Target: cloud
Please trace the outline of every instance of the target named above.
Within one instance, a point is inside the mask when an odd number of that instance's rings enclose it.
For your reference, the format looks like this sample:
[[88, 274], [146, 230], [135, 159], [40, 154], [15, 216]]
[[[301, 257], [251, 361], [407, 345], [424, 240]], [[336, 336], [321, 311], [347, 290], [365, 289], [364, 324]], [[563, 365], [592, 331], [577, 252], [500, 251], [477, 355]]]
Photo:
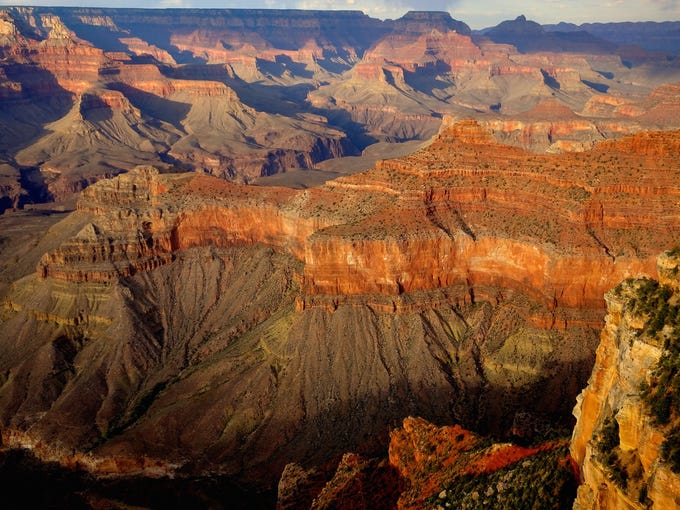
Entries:
[[427, 11], [450, 11], [458, 4], [457, 0], [429, 0], [425, 1], [411, 0], [398, 0], [394, 1], [384, 0], [383, 1], [371, 2], [363, 10], [371, 16], [396, 18], [401, 16], [410, 10]]
[[362, 0], [297, 0], [293, 3], [295, 8], [321, 10], [361, 10], [372, 17], [387, 18], [395, 18], [400, 17], [409, 10], [442, 11], [450, 11], [458, 2], [458, 0], [427, 0], [423, 1], [413, 0], [380, 0], [369, 2]]
[[680, 7], [680, 0], [647, 0], [654, 5], [663, 10], [678, 10]]
[[[41, 6], [53, 7], [57, 6], [72, 7], [79, 7], [86, 3], [81, 0], [0, 0], [0, 7], [7, 6], [28, 6], [32, 7]], [[146, 7], [144, 0], [121, 0], [117, 2], [113, 2], [110, 0], [89, 0], [87, 3], [88, 7], [109, 7], [113, 6], [121, 8]]]
[[160, 8], [187, 8], [192, 7], [191, 2], [186, 0], [162, 0], [158, 3]]

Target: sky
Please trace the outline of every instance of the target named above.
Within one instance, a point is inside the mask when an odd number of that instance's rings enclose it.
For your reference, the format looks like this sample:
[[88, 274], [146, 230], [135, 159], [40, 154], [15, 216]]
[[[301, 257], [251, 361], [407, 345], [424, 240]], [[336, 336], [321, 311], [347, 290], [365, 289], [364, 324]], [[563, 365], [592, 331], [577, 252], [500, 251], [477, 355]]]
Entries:
[[527, 0], [519, 2], [510, 2], [504, 0], [296, 0], [84, 0], [0, 0], [0, 6], [11, 5], [26, 5], [103, 7], [194, 8], [247, 8], [349, 10], [360, 10], [373, 17], [396, 19], [409, 10], [437, 10], [450, 12], [455, 19], [463, 21], [475, 29], [493, 26], [504, 20], [513, 19], [522, 14], [529, 19], [544, 24], [564, 21], [579, 24], [587, 22], [608, 21], [680, 21], [680, 0]]

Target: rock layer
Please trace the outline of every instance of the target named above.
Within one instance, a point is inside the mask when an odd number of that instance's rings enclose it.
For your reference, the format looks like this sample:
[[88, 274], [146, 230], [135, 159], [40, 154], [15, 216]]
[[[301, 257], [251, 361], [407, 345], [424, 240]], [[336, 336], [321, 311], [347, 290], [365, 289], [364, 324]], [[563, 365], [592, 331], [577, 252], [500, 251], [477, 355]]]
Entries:
[[[574, 412], [577, 420], [571, 443], [572, 456], [579, 465], [583, 483], [579, 488], [574, 509], [653, 508], [680, 508], [680, 478], [661, 457], [660, 447], [668, 430], [655, 422], [641, 397], [641, 385], [650, 381], [653, 369], [663, 353], [663, 343], [645, 331], [645, 318], [635, 311], [635, 301], [644, 282], [629, 280], [607, 294], [607, 315], [592, 375], [587, 386], [579, 396]], [[678, 285], [677, 271], [678, 261], [676, 256], [663, 255], [659, 260], [659, 279], [662, 285], [667, 285], [677, 291]], [[605, 431], [613, 428], [613, 444], [603, 448]], [[618, 460], [618, 468], [608, 459], [613, 450]], [[617, 472], [624, 472], [623, 479], [615, 476]]]
[[[676, 60], [645, 53], [637, 60], [610, 53], [610, 46], [582, 33], [557, 37], [524, 20], [514, 34], [535, 44], [569, 40], [575, 44], [553, 44], [553, 52], [522, 53], [512, 46], [472, 35], [468, 26], [445, 13], [410, 12], [397, 20], [375, 20], [357, 11], [194, 10], [163, 10], [9, 7], [0, 10], [0, 99], [0, 157], [17, 171], [27, 170], [39, 176], [23, 189], [24, 179], [10, 178], [30, 200], [64, 200], [96, 181], [142, 164], [171, 165], [241, 182], [289, 170], [314, 168], [319, 161], [358, 153], [372, 143], [425, 140], [436, 134], [444, 118], [478, 118], [494, 129], [497, 139], [542, 153], [589, 149], [595, 142], [646, 129], [678, 129], [678, 98], [673, 88], [680, 77]], [[21, 206], [11, 185], [2, 204]]]
[[476, 122], [463, 122], [446, 130], [427, 148], [400, 160], [380, 162], [374, 169], [308, 190], [246, 187], [205, 175], [161, 173], [147, 166], [87, 188], [79, 204], [80, 232], [41, 257], [36, 273], [17, 281], [3, 297], [2, 327], [10, 340], [0, 343], [0, 420], [8, 443], [30, 446], [50, 459], [65, 459], [82, 448], [80, 462], [98, 472], [124, 470], [131, 458], [145, 457], [152, 465], [192, 473], [216, 471], [270, 484], [288, 462], [323, 463], [348, 450], [371, 453], [380, 447], [390, 425], [408, 414], [456, 421], [476, 431], [532, 436], [545, 424], [562, 423], [590, 371], [603, 312], [602, 289], [627, 276], [650, 273], [651, 253], [678, 242], [671, 227], [679, 216], [668, 196], [675, 196], [678, 167], [671, 157], [677, 133], [658, 133], [623, 140], [585, 153], [538, 156], [514, 147], [498, 145]]

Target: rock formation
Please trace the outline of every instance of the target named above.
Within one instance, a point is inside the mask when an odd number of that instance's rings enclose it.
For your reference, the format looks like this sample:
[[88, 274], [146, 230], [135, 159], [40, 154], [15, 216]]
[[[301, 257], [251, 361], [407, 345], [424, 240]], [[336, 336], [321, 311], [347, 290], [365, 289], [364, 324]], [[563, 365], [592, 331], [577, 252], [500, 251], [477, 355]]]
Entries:
[[388, 459], [367, 459], [355, 454], [344, 454], [333, 475], [322, 488], [317, 488], [313, 500], [301, 488], [306, 487], [311, 489], [318, 473], [313, 470], [307, 472], [297, 465], [288, 465], [279, 484], [278, 509], [295, 508], [327, 509], [348, 507], [361, 509], [382, 508], [415, 509], [432, 507], [451, 508], [565, 508], [573, 500], [576, 484], [564, 440], [545, 442], [533, 447], [524, 447], [509, 443], [494, 443], [469, 432], [459, 426], [438, 427], [422, 419], [409, 417], [404, 420], [402, 426], [393, 430], [390, 435]]
[[606, 295], [608, 312], [592, 375], [587, 386], [580, 395], [574, 411], [577, 421], [571, 444], [572, 456], [580, 467], [583, 483], [579, 488], [574, 509], [645, 508], [671, 509], [680, 507], [680, 477], [677, 459], [668, 455], [677, 450], [677, 404], [653, 398], [659, 384], [663, 391], [676, 392], [677, 375], [664, 379], [664, 371], [673, 370], [677, 359], [677, 292], [680, 285], [677, 274], [680, 262], [677, 252], [667, 252], [658, 259], [659, 282], [648, 280], [627, 280]]
[[[448, 126], [428, 147], [403, 159], [380, 162], [374, 169], [307, 190], [250, 187], [195, 173], [162, 173], [145, 166], [83, 190], [77, 210], [51, 232], [63, 232], [59, 246], [34, 255], [36, 274], [25, 274], [4, 292], [0, 328], [7, 333], [0, 345], [0, 419], [4, 444], [32, 448], [41, 458], [76, 464], [96, 473], [220, 473], [271, 486], [288, 463], [323, 464], [346, 451], [373, 455], [385, 442], [390, 426], [409, 415], [456, 422], [476, 431], [532, 436], [544, 426], [568, 423], [567, 415], [590, 370], [604, 311], [603, 292], [625, 277], [653, 274], [654, 253], [678, 243], [677, 211], [669, 197], [676, 196], [678, 132], [647, 133], [600, 145], [581, 153], [538, 155], [495, 143], [491, 134], [472, 120]], [[92, 100], [114, 102], [115, 94]]]
[[[16, 171], [7, 174], [2, 209], [21, 207], [24, 203], [66, 199], [92, 183], [142, 164], [169, 165], [242, 182], [290, 170], [314, 168], [321, 160], [357, 154], [372, 143], [426, 140], [438, 132], [443, 118], [477, 118], [498, 133], [498, 139], [537, 151], [583, 150], [597, 141], [643, 130], [678, 128], [677, 97], [668, 87], [680, 80], [676, 59], [644, 52], [634, 58], [583, 32], [555, 34], [528, 20], [511, 22], [518, 47], [471, 33], [469, 26], [445, 13], [410, 12], [397, 20], [380, 21], [354, 11], [335, 12], [256, 10], [163, 10], [9, 7], [0, 10], [0, 159]], [[567, 108], [572, 112], [563, 119], [544, 118]], [[543, 51], [524, 53], [525, 44], [541, 46]], [[659, 92], [641, 100], [655, 86]], [[24, 198], [17, 201], [15, 187]]]
[[[0, 210], [80, 195], [77, 209], [28, 246], [16, 246], [29, 237], [0, 236], [0, 249], [16, 263], [3, 261], [0, 303], [0, 430], [5, 445], [32, 449], [38, 457], [99, 474], [195, 475], [220, 473], [271, 488], [284, 468], [320, 488], [324, 471], [346, 452], [334, 482], [316, 495], [318, 508], [355, 493], [362, 483], [387, 483], [393, 496], [405, 497], [400, 476], [426, 483], [400, 503], [405, 508], [449, 490], [412, 466], [396, 432], [390, 462], [368, 460], [386, 444], [388, 432], [409, 415], [456, 423], [476, 432], [532, 438], [549, 426], [568, 425], [571, 404], [590, 372], [604, 312], [603, 293], [624, 278], [654, 274], [655, 254], [680, 243], [678, 197], [678, 67], [674, 58], [618, 48], [582, 33], [557, 35], [521, 18], [481, 37], [446, 13], [410, 13], [395, 21], [377, 21], [361, 13], [251, 10], [164, 10], [12, 7], [0, 9]], [[306, 190], [243, 186], [258, 176], [312, 167], [320, 161], [355, 153], [376, 141], [430, 140], [428, 147], [401, 159], [380, 161], [373, 169]], [[646, 457], [641, 462], [649, 499], [664, 501], [655, 481], [672, 476]], [[404, 435], [448, 435], [416, 420], [406, 422]], [[633, 435], [623, 407], [617, 409], [622, 453]], [[592, 452], [584, 440], [575, 440], [574, 454], [587, 473]], [[630, 497], [606, 482], [608, 498]], [[361, 493], [367, 506], [378, 504], [369, 493]], [[290, 496], [310, 499], [304, 488]], [[578, 501], [589, 502], [586, 485]]]

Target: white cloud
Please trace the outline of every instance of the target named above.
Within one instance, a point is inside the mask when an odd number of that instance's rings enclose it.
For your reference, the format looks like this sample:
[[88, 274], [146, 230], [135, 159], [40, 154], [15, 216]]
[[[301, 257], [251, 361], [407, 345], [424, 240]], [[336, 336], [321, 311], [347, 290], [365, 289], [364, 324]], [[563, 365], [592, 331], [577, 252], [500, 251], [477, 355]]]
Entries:
[[159, 8], [187, 8], [192, 7], [192, 2], [187, 0], [161, 0], [159, 3]]

